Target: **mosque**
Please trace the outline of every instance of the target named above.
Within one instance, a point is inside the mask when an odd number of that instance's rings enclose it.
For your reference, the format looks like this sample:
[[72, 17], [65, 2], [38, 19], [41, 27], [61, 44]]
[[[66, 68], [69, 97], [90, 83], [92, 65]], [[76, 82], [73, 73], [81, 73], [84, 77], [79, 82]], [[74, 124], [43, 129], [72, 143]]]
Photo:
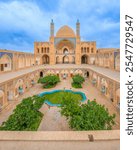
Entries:
[[[34, 53], [27, 53], [14, 51], [12, 50], [0, 49], [0, 110], [4, 109], [10, 102], [16, 99], [20, 96], [20, 92], [19, 87], [23, 88], [22, 93], [24, 93], [30, 89], [34, 83], [36, 83], [39, 78], [45, 75], [50, 74], [56, 74], [62, 77], [62, 74], [66, 74], [68, 78], [76, 74], [80, 74], [89, 79], [94, 86], [110, 101], [111, 101], [114, 106], [119, 108], [120, 102], [120, 77], [119, 73], [120, 69], [120, 49], [114, 48], [96, 48], [96, 41], [82, 41], [80, 33], [80, 23], [77, 19], [76, 26], [76, 32], [70, 27], [66, 25], [61, 27], [55, 35], [54, 30], [54, 24], [53, 19], [50, 24], [50, 34], [49, 41], [39, 42], [34, 42]], [[102, 91], [102, 87], [105, 87], [105, 91]]]

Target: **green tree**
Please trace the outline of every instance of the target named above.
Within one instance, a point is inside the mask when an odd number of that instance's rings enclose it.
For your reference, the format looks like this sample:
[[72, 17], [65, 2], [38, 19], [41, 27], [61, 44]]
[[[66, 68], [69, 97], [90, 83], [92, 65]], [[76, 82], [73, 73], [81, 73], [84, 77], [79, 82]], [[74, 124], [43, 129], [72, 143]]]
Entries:
[[79, 108], [80, 110], [79, 104], [80, 106], [80, 100], [74, 98], [71, 94], [72, 93], [69, 93], [65, 94], [65, 95], [62, 99], [61, 104], [60, 108], [61, 106], [61, 114], [65, 116], [66, 116], [67, 119], [69, 119], [69, 117], [74, 115], [78, 115], [80, 111]]
[[115, 114], [111, 115], [109, 114], [108, 109], [106, 109], [103, 105], [97, 104], [95, 100], [91, 101], [87, 100], [89, 101], [85, 104], [80, 105], [80, 103], [74, 101], [74, 103], [73, 104], [73, 99], [69, 97], [65, 97], [70, 100], [68, 100], [64, 99], [63, 104], [61, 107], [61, 114], [65, 116], [66, 116], [69, 121], [69, 123], [70, 127], [76, 130], [108, 130], [112, 129], [112, 126], [116, 123], [114, 122]]
[[72, 86], [75, 88], [82, 88], [82, 83], [86, 80], [80, 75], [76, 75], [71, 78], [73, 79]]
[[60, 80], [58, 76], [56, 75], [49, 75], [47, 76], [46, 76], [42, 78], [41, 77], [38, 81], [38, 83], [40, 83], [44, 84], [45, 89], [46, 88], [50, 88], [53, 87], [59, 82], [60, 82]]
[[22, 101], [19, 105], [18, 104], [14, 110], [12, 115], [10, 115], [10, 116], [6, 122], [3, 122], [2, 127], [1, 125], [0, 130], [4, 130], [21, 131], [26, 130], [30, 131], [33, 130], [37, 130], [38, 127], [43, 116], [43, 114], [37, 110], [39, 110], [39, 109], [42, 105], [44, 101], [43, 99], [43, 102], [41, 98], [37, 96], [32, 96], [34, 97], [29, 97], [22, 100]]
[[107, 109], [103, 106], [99, 104], [96, 103], [96, 101], [88, 101], [88, 103], [86, 104], [82, 104], [81, 107], [81, 113], [80, 111], [79, 115], [74, 115], [76, 116], [71, 117], [69, 123], [71, 127], [77, 130], [108, 130], [112, 129], [112, 126], [116, 123], [114, 122], [115, 114], [111, 115], [109, 114], [108, 109]]

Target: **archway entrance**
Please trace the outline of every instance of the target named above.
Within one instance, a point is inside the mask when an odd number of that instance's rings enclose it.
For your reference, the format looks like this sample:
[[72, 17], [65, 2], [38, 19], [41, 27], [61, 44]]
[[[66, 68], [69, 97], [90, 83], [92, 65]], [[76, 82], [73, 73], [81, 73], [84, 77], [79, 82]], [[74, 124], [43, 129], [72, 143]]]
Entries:
[[43, 77], [43, 72], [41, 70], [40, 75], [40, 77]]
[[68, 62], [69, 64], [69, 57], [68, 56], [64, 56], [63, 59], [63, 63], [67, 64]]
[[63, 54], [67, 55], [69, 53], [67, 48], [66, 47], [63, 51]]
[[87, 77], [89, 77], [89, 72], [87, 70]]
[[50, 59], [48, 55], [43, 55], [42, 58], [42, 64], [49, 64], [50, 63]]
[[83, 55], [81, 58], [81, 64], [88, 64], [88, 56], [87, 55]]

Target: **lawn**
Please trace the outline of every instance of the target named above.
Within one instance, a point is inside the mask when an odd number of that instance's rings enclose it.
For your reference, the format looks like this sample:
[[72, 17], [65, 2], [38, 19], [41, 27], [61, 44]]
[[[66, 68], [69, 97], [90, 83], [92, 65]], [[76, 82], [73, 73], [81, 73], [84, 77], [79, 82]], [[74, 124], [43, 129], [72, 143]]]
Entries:
[[49, 94], [44, 95], [44, 99], [49, 101], [54, 104], [60, 104], [63, 98], [67, 96], [68, 95], [71, 97], [73, 97], [73, 99], [81, 101], [82, 100], [82, 96], [79, 94], [68, 92], [64, 91], [61, 91], [57, 92]]

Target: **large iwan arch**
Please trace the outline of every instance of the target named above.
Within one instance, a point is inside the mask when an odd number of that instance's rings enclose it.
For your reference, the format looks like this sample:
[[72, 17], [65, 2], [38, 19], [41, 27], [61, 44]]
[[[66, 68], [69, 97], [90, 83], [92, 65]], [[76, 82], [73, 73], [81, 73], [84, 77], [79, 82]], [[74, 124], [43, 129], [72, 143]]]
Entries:
[[81, 58], [81, 64], [88, 64], [88, 56], [87, 55], [83, 55]]
[[42, 64], [49, 64], [50, 63], [50, 59], [48, 55], [47, 56], [46, 54], [42, 56]]

